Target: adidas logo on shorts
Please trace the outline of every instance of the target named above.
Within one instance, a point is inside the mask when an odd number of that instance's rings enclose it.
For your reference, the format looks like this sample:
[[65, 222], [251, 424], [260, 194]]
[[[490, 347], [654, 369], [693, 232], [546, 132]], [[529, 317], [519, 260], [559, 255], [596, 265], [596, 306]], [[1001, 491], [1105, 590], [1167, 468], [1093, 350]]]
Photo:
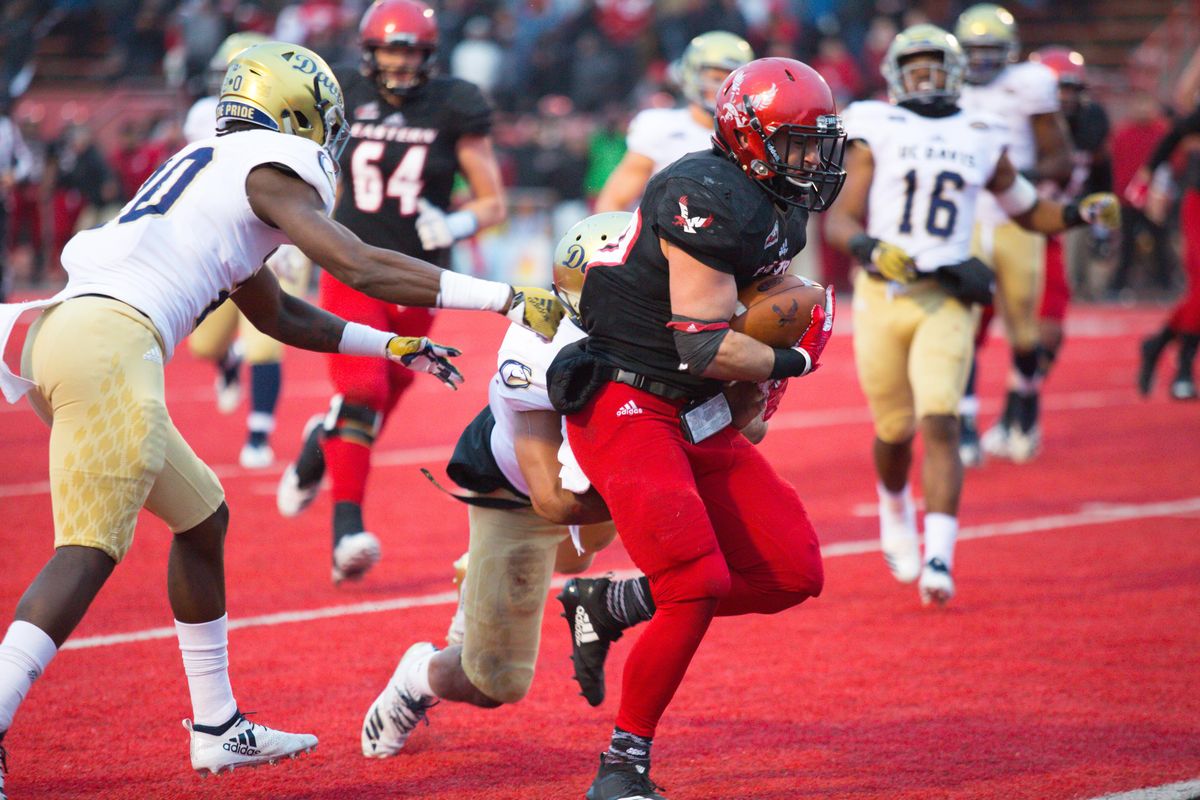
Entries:
[[643, 411], [633, 400], [629, 400], [616, 412], [616, 416], [621, 417], [619, 416], [635, 415], [643, 413]]

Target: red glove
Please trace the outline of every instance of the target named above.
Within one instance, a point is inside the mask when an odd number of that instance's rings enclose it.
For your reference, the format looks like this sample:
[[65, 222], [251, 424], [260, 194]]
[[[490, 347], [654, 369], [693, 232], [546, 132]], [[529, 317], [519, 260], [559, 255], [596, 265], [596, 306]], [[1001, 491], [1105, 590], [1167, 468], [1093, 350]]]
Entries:
[[798, 349], [803, 350], [809, 357], [812, 367], [804, 374], [809, 374], [818, 368], [820, 356], [831, 336], [835, 313], [835, 302], [834, 289], [831, 284], [825, 291], [825, 307], [813, 306], [809, 325], [795, 346]]
[[766, 395], [765, 407], [762, 416], [764, 422], [770, 419], [777, 411], [779, 404], [787, 390], [789, 379], [786, 378], [781, 380], [771, 380], [760, 383], [759, 387]]

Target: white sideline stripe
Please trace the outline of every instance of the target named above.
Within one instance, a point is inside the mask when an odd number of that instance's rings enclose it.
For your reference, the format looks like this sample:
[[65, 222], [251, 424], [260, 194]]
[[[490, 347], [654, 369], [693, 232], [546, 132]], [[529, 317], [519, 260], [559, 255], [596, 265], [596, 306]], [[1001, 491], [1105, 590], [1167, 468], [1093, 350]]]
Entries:
[[[1172, 516], [1200, 511], [1200, 496], [1178, 500], [1141, 504], [1115, 505], [1089, 509], [1073, 514], [1065, 514], [966, 527], [960, 531], [958, 539], [974, 539], [1014, 535], [1049, 530], [1154, 517]], [[436, 605], [457, 603], [457, 591], [449, 591], [428, 595], [278, 613], [231, 620], [228, 628], [270, 627], [283, 624]], [[61, 649], [83, 649], [175, 637], [174, 627], [162, 627], [127, 633], [97, 636], [68, 640]], [[875, 552], [879, 551], [879, 540], [874, 539], [835, 543], [822, 547], [822, 556], [826, 558]], [[640, 575], [635, 569], [616, 572], [618, 579]], [[559, 588], [566, 580], [560, 577], [552, 581], [552, 588]]]
[[1200, 796], [1200, 778], [1190, 781], [1145, 788], [1093, 798], [1090, 800], [1197, 800]]
[[[855, 407], [780, 413], [769, 423], [774, 430], [796, 430], [864, 423], [869, 423], [871, 418], [865, 405]], [[1129, 391], [1087, 391], [1044, 397], [1043, 408], [1049, 410], [1074, 410], [1129, 405], [1143, 402]], [[420, 448], [404, 448], [377, 452], [372, 455], [372, 467], [387, 467], [437, 464], [447, 459], [453, 451], [453, 445], [440, 445]], [[239, 478], [273, 476], [281, 475], [286, 465], [281, 463], [265, 470], [247, 470], [236, 464], [213, 465], [213, 469], [219, 478]], [[51, 488], [48, 480], [16, 484], [0, 485], [0, 498], [47, 494]], [[999, 410], [1000, 399], [991, 399], [981, 402], [983, 412], [992, 413]]]

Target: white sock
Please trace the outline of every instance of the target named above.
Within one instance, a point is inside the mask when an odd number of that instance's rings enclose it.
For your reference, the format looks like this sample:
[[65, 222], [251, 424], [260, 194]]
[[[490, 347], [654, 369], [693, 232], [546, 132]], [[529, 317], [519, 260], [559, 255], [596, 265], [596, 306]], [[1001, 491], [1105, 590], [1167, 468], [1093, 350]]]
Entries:
[[229, 618], [224, 614], [220, 619], [198, 624], [187, 624], [176, 620], [175, 624], [193, 709], [193, 719], [195, 723], [207, 726], [219, 726], [230, 720], [237, 710], [228, 675], [227, 631]]
[[925, 562], [935, 558], [941, 559], [948, 569], [952, 569], [955, 545], [958, 529], [958, 522], [956, 517], [947, 514], [934, 512], [925, 514]]
[[879, 509], [881, 525], [881, 533], [885, 530], [891, 534], [896, 534], [909, 532], [916, 536], [916, 512], [910, 486], [906, 484], [899, 492], [892, 492], [886, 488], [882, 482], [877, 482], [877, 491], [879, 499]]
[[35, 680], [43, 673], [57, 652], [57, 648], [52, 639], [38, 627], [28, 622], [18, 620], [11, 624], [0, 646], [0, 736], [10, 728], [17, 709]]
[[430, 683], [429, 673], [432, 659], [439, 651], [433, 651], [416, 663], [414, 668], [407, 677], [407, 690], [415, 696], [424, 697], [436, 697]]

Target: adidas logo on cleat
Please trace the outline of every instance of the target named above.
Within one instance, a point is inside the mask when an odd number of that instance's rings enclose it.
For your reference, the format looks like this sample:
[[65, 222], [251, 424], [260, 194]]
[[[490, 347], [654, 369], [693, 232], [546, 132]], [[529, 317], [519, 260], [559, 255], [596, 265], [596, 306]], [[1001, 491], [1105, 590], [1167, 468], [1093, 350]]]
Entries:
[[257, 747], [257, 743], [254, 736], [253, 731], [248, 731], [225, 741], [222, 746], [224, 750], [237, 754], [247, 756], [256, 756], [261, 752]]
[[598, 641], [599, 637], [596, 632], [586, 611], [582, 606], [576, 608], [574, 624], [574, 635], [576, 643], [580, 645]]

